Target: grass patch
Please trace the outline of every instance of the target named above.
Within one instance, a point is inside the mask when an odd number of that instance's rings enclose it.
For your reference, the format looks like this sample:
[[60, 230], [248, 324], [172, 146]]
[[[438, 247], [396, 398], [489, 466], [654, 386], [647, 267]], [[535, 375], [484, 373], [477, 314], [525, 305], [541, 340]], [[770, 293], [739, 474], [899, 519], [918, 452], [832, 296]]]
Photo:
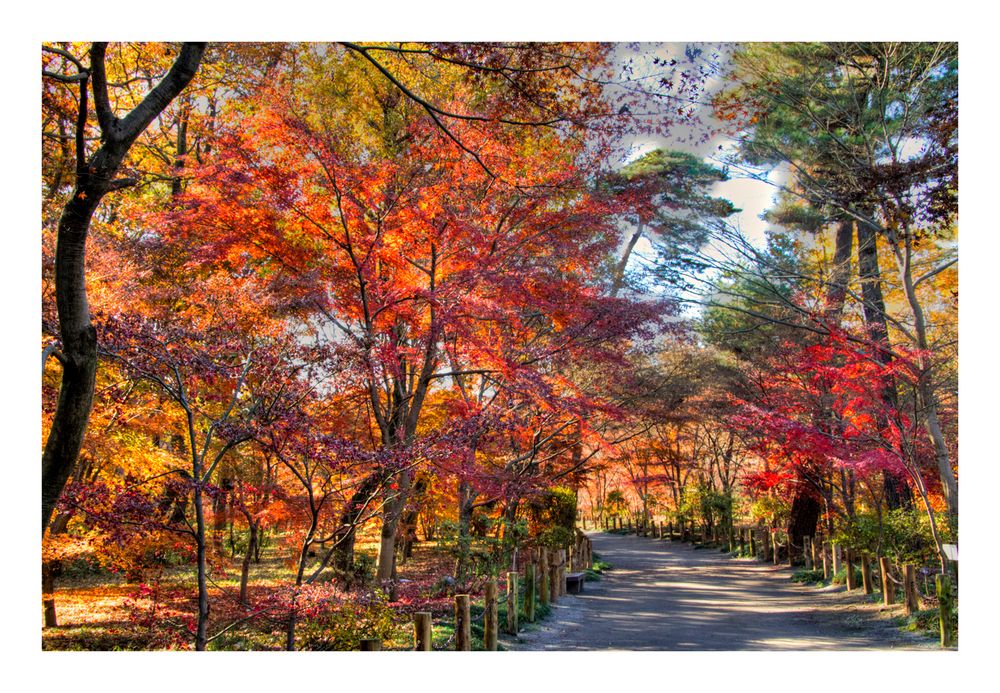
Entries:
[[[836, 585], [846, 584], [847, 580], [847, 567], [845, 566], [833, 576], [831, 580], [832, 584], [838, 584]], [[862, 574], [860, 569], [854, 566], [854, 576], [856, 585], [862, 585]]]
[[803, 569], [796, 570], [791, 577], [792, 581], [810, 585], [823, 584], [825, 583], [823, 571], [821, 570], [809, 570], [802, 568]]

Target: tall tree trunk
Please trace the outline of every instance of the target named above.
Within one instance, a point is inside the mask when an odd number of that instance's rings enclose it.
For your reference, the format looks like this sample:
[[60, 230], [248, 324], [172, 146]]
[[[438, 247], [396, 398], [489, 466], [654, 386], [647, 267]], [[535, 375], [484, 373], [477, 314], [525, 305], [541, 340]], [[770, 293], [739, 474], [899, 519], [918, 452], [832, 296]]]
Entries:
[[464, 585], [468, 577], [470, 551], [471, 547], [471, 522], [473, 511], [473, 502], [474, 498], [470, 484], [466, 480], [461, 480], [458, 487], [458, 541], [455, 571], [455, 579], [458, 586]]
[[[57, 627], [57, 616], [55, 596], [55, 581], [62, 573], [62, 564], [59, 559], [42, 562], [42, 580], [43, 602], [46, 627]], [[55, 517], [48, 530], [49, 536], [53, 537], [65, 533], [72, 514], [64, 511]], [[77, 481], [82, 475], [82, 471], [78, 466], [76, 474]]]
[[395, 548], [399, 522], [409, 497], [412, 480], [412, 470], [405, 470], [397, 476], [396, 488], [385, 488], [386, 500], [384, 505], [383, 518], [380, 540], [380, 546], [376, 576], [376, 582], [389, 587], [390, 598], [395, 596], [395, 586], [392, 581], [395, 570], [396, 553]]
[[248, 524], [249, 534], [248, 545], [242, 562], [240, 584], [240, 594], [239, 599], [241, 604], [245, 606], [249, 606], [248, 591], [249, 573], [251, 561], [257, 547], [258, 526], [248, 517]]
[[[835, 246], [833, 262], [826, 287], [826, 298], [823, 318], [829, 327], [835, 328], [840, 326], [851, 270], [854, 228], [852, 220], [842, 220], [837, 226], [835, 237]], [[817, 490], [806, 476], [799, 472], [798, 480], [790, 511], [788, 531], [794, 543], [801, 545], [803, 536], [815, 536], [821, 508]]]
[[427, 489], [428, 483], [426, 475], [419, 475], [414, 484], [411, 496], [412, 500], [410, 508], [404, 511], [401, 521], [401, 528], [402, 540], [399, 553], [400, 563], [405, 563], [412, 555], [413, 546], [417, 539], [416, 531], [419, 512], [419, 504]]
[[636, 245], [642, 236], [643, 232], [643, 226], [641, 220], [635, 231], [628, 242], [615, 268], [610, 295], [615, 298], [623, 286], [626, 267], [629, 259]]
[[381, 483], [381, 476], [377, 473], [372, 473], [361, 482], [350, 499], [341, 515], [338, 529], [334, 535], [334, 544], [331, 550], [332, 561], [335, 569], [346, 573], [352, 570], [354, 562], [354, 550], [357, 527], [363, 513]]
[[[206, 527], [203, 504], [202, 483], [196, 483], [194, 489], [194, 501], [196, 525], [195, 530], [197, 557], [197, 574], [198, 596], [197, 627], [195, 645], [196, 651], [205, 651], [208, 642], [207, 631], [209, 612], [209, 601], [207, 585], [207, 560]], [[195, 477], [200, 479], [200, 464], [195, 469]]]
[[[892, 356], [889, 342], [886, 311], [881, 286], [881, 281], [877, 247], [877, 231], [866, 223], [856, 223], [858, 243], [858, 272], [862, 288], [863, 310], [867, 332], [875, 350], [874, 356], [880, 363], [887, 364], [891, 362]], [[911, 507], [913, 500], [912, 493], [904, 478], [893, 472], [886, 470], [883, 474], [883, 486], [887, 504], [891, 508]], [[895, 409], [899, 403], [894, 380], [890, 377], [885, 377], [882, 384], [882, 401], [889, 407]], [[885, 420], [878, 422], [880, 427], [885, 424]]]
[[[921, 408], [925, 426], [935, 451], [935, 460], [948, 508], [950, 526], [953, 532], [957, 532], [958, 507], [958, 494], [957, 481], [952, 466], [947, 443], [938, 416], [938, 402], [936, 394], [931, 383], [931, 368], [925, 356], [919, 356], [920, 371], [917, 386], [922, 402]], [[914, 320], [914, 329], [918, 347], [924, 354], [930, 351], [925, 316], [917, 294], [912, 272], [912, 241], [908, 229], [904, 229], [905, 234], [901, 250], [899, 239], [895, 238], [895, 234], [889, 239], [894, 248], [899, 273]]]
[[[97, 335], [90, 318], [85, 276], [86, 242], [92, 217], [104, 195], [135, 182], [115, 179], [124, 158], [136, 139], [193, 78], [206, 48], [206, 43], [185, 43], [169, 72], [138, 106], [122, 118], [115, 117], [108, 99], [104, 62], [106, 43], [93, 43], [91, 49], [89, 78], [81, 79], [76, 138], [76, 179], [72, 196], [65, 206], [57, 228], [55, 267], [55, 290], [62, 351], [59, 358], [62, 365], [62, 377], [58, 402], [42, 458], [42, 532], [47, 527], [58, 499], [79, 455], [93, 403], [97, 366]], [[92, 79], [96, 112], [100, 127], [102, 144], [88, 160], [86, 155], [85, 132], [88, 115], [88, 84]]]

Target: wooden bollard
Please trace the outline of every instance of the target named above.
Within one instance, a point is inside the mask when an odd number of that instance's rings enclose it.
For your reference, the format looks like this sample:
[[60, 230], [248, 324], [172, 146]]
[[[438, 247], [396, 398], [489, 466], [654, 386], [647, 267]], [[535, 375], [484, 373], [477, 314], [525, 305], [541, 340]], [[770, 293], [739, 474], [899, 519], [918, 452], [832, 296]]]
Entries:
[[528, 622], [535, 622], [536, 587], [536, 569], [534, 563], [529, 563], [525, 568], [525, 609], [526, 617]]
[[906, 564], [903, 569], [904, 597], [904, 604], [905, 612], [909, 615], [915, 613], [920, 608], [917, 590], [915, 567], [911, 564]]
[[458, 651], [471, 651], [471, 632], [470, 601], [469, 594], [455, 595], [455, 649]]
[[559, 551], [555, 550], [550, 554], [549, 569], [549, 580], [550, 584], [549, 597], [552, 603], [557, 602], [560, 595], [559, 584]]
[[942, 647], [950, 647], [954, 644], [951, 632], [951, 614], [953, 599], [951, 581], [950, 576], [943, 574], [937, 574], [935, 582], [936, 594], [938, 599], [939, 607], [940, 642]]
[[803, 536], [803, 553], [806, 570], [813, 571], [812, 544], [812, 538], [808, 536]]
[[[432, 651], [432, 614], [429, 612], [415, 612], [413, 616], [414, 628], [414, 651]], [[495, 598], [495, 584], [494, 586], [494, 600]]]
[[360, 651], [380, 651], [382, 648], [382, 640], [378, 638], [373, 638], [369, 639], [361, 639], [359, 647]]
[[506, 630], [507, 634], [516, 635], [518, 631], [518, 572], [511, 571], [507, 573], [507, 609]]
[[539, 603], [543, 606], [547, 606], [550, 600], [549, 591], [550, 584], [549, 571], [549, 561], [547, 549], [541, 548], [539, 551]]
[[558, 584], [560, 597], [567, 594], [566, 584], [567, 564], [563, 556], [560, 561], [559, 570], [559, 577]]
[[888, 606], [895, 604], [895, 588], [890, 575], [890, 561], [883, 556], [878, 558], [881, 576], [881, 580], [883, 596], [883, 603]]
[[485, 649], [489, 651], [496, 651], [498, 639], [498, 612], [497, 583], [492, 577], [487, 582], [485, 586], [484, 641]]
[[854, 572], [854, 555], [853, 550], [849, 548], [845, 548], [844, 552], [846, 575], [846, 583], [848, 591], [852, 591], [857, 588], [856, 580]]
[[862, 575], [862, 586], [865, 595], [871, 595], [873, 591], [872, 577], [871, 573], [870, 558], [866, 553], [862, 552], [860, 556], [860, 560]]

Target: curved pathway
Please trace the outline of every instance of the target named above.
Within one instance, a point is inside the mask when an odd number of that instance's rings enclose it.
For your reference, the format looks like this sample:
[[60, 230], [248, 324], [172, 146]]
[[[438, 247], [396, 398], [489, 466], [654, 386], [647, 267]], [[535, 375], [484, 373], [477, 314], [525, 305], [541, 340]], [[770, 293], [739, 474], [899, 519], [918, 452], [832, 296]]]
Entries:
[[811, 588], [790, 582], [790, 570], [749, 559], [735, 559], [714, 549], [695, 550], [691, 545], [640, 537], [590, 533], [595, 553], [614, 566], [599, 582], [586, 582], [583, 594], [562, 596], [547, 619], [503, 643], [511, 650], [804, 650], [934, 648], [933, 641], [898, 629], [858, 591], [847, 595], [841, 587]]

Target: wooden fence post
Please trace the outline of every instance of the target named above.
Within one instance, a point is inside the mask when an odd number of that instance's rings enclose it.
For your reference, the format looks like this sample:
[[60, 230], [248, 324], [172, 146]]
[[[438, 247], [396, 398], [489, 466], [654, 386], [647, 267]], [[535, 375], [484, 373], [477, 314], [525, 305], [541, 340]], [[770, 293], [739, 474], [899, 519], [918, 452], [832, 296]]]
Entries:
[[865, 595], [871, 595], [873, 591], [872, 577], [871, 573], [870, 558], [867, 553], [861, 552], [860, 559], [862, 574], [862, 582], [863, 590]]
[[550, 602], [554, 603], [557, 602], [560, 595], [559, 586], [559, 553], [558, 549], [553, 549], [549, 556], [549, 577], [550, 587], [549, 594]]
[[471, 632], [470, 601], [469, 594], [455, 595], [455, 649], [458, 651], [471, 651]]
[[432, 614], [429, 612], [415, 612], [413, 616], [414, 626], [414, 650], [419, 651], [432, 651]]
[[360, 651], [378, 651], [382, 650], [382, 640], [378, 638], [373, 638], [369, 639], [362, 639], [360, 642]]
[[548, 550], [542, 546], [539, 551], [539, 601], [542, 606], [547, 606], [550, 600], [549, 591], [549, 563]]
[[890, 563], [886, 557], [880, 556], [878, 560], [880, 569], [883, 595], [883, 603], [888, 606], [895, 604], [895, 588], [889, 573], [890, 567]]
[[850, 591], [855, 590], [857, 586], [854, 571], [854, 556], [852, 548], [844, 548], [844, 554], [846, 574], [846, 580], [847, 590]]
[[525, 568], [525, 607], [526, 617], [528, 622], [535, 622], [536, 581], [536, 571], [534, 563], [529, 563]]
[[953, 646], [953, 641], [951, 633], [951, 612], [953, 600], [952, 590], [950, 576], [943, 574], [938, 574], [935, 581], [936, 593], [939, 604], [940, 637], [941, 647], [949, 647]]
[[917, 591], [915, 567], [911, 564], [906, 564], [903, 569], [904, 595], [904, 601], [905, 613], [910, 615], [919, 610], [920, 606]]
[[484, 646], [487, 651], [496, 651], [498, 639], [498, 611], [497, 584], [495, 579], [490, 577], [485, 586], [485, 604], [484, 627]]
[[812, 545], [812, 538], [808, 536], [803, 536], [803, 553], [806, 570], [813, 571]]
[[507, 573], [507, 609], [506, 630], [507, 634], [516, 635], [518, 631], [518, 572], [512, 571]]
[[565, 559], [565, 555], [560, 557], [559, 574], [559, 592], [561, 597], [567, 594], [565, 577], [567, 572], [567, 564]]

